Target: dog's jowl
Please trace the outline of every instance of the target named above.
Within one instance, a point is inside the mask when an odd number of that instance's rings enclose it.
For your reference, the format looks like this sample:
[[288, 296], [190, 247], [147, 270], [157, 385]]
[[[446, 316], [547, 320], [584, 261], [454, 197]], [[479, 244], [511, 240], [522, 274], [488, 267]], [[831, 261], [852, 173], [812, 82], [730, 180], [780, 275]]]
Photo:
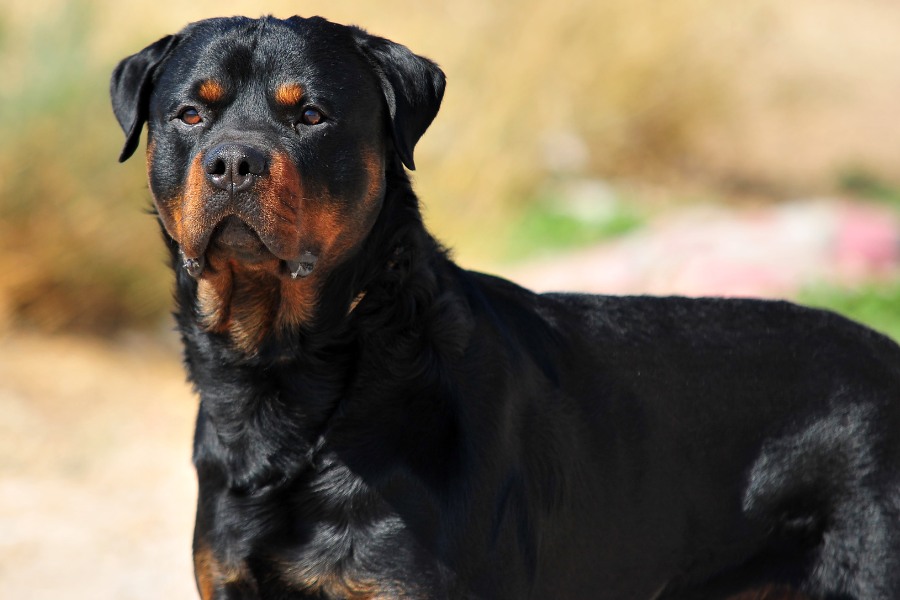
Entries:
[[112, 75], [113, 109], [127, 136], [121, 160], [134, 154], [146, 122], [149, 183], [176, 278], [177, 314], [187, 370], [201, 400], [193, 452], [200, 485], [194, 547], [197, 586], [203, 599], [749, 599], [888, 600], [900, 598], [900, 350], [891, 340], [836, 315], [778, 302], [532, 293], [504, 280], [460, 269], [424, 228], [406, 170], [414, 168], [414, 147], [438, 112], [446, 79], [435, 63], [361, 29], [297, 17], [286, 20], [233, 18], [199, 21], [123, 60]]

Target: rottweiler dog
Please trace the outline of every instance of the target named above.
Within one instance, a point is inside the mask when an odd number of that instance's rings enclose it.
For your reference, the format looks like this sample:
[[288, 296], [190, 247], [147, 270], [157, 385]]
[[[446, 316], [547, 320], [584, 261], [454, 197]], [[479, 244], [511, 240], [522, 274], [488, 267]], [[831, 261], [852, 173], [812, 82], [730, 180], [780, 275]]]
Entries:
[[186, 368], [201, 400], [193, 454], [200, 485], [193, 550], [197, 585], [203, 599], [752, 599], [887, 600], [900, 598], [900, 348], [886, 337], [832, 313], [772, 301], [536, 294], [496, 277], [462, 270], [426, 230], [408, 176], [415, 145], [438, 112], [446, 81], [436, 64], [391, 41], [319, 18], [216, 18], [192, 24], [121, 61], [111, 78], [112, 105], [127, 138], [120, 161], [132, 155], [148, 123], [147, 160], [151, 190], [176, 277], [177, 323], [184, 343]]

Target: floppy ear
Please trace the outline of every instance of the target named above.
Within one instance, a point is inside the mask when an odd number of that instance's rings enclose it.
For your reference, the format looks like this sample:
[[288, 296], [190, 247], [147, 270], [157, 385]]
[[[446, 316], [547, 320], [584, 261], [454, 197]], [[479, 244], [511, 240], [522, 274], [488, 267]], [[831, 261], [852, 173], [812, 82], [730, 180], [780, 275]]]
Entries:
[[362, 30], [356, 30], [357, 44], [373, 65], [379, 78], [390, 116], [392, 133], [395, 147], [404, 165], [411, 170], [415, 169], [413, 158], [413, 149], [438, 112], [445, 88], [445, 75], [435, 63], [413, 53], [406, 47], [383, 38], [371, 35]]
[[127, 136], [119, 161], [124, 162], [133, 154], [138, 145], [142, 128], [148, 117], [150, 96], [153, 86], [153, 80], [156, 68], [169, 54], [179, 40], [178, 36], [169, 35], [148, 46], [138, 53], [123, 59], [113, 71], [110, 86], [110, 91], [113, 110], [118, 121]]

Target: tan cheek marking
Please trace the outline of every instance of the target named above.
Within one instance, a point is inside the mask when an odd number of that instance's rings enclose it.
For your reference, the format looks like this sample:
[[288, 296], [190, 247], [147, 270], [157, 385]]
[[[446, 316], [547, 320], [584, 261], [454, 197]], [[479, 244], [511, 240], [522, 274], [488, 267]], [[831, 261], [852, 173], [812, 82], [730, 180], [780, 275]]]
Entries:
[[[180, 195], [173, 198], [155, 198], [160, 217], [167, 232], [182, 248], [188, 256], [195, 257], [200, 253], [196, 246], [204, 230], [205, 222], [208, 218], [204, 213], [204, 199], [206, 195], [206, 177], [202, 167], [200, 154], [191, 163], [186, 181]], [[149, 158], [148, 163], [153, 161]]]
[[277, 103], [286, 106], [293, 106], [299, 103], [303, 96], [303, 89], [299, 84], [293, 83], [283, 84], [276, 89], [274, 97]]
[[362, 238], [374, 222], [383, 190], [384, 181], [383, 166], [377, 153], [371, 151], [363, 156], [367, 173], [367, 190], [361, 206], [350, 206], [351, 213], [347, 214], [341, 202], [328, 197], [326, 192], [313, 191], [303, 188], [299, 174], [290, 159], [281, 153], [273, 154], [268, 180], [259, 189], [259, 198], [265, 214], [269, 215], [266, 232], [275, 239], [281, 240], [287, 252], [299, 251], [301, 242], [310, 249], [332, 259], [328, 264], [333, 265], [334, 259]]
[[209, 225], [206, 221], [210, 218], [205, 214], [205, 199], [208, 194], [207, 188], [208, 184], [202, 163], [202, 156], [199, 152], [192, 162], [188, 173], [180, 209], [173, 212], [173, 217], [178, 217], [179, 223], [175, 226], [180, 235], [175, 238], [181, 246], [186, 255], [190, 257], [197, 257], [200, 253], [198, 244]]
[[[168, 214], [163, 213], [170, 211], [173, 204], [177, 203], [177, 200], [156, 198], [154, 194], [154, 199], [160, 217], [163, 221], [170, 236], [175, 237], [169, 223], [171, 220]], [[148, 182], [152, 179], [153, 168], [155, 155], [155, 142], [152, 140], [148, 140], [146, 151], [146, 166]]]
[[317, 299], [317, 278], [322, 272], [327, 272], [343, 259], [347, 252], [361, 242], [376, 220], [379, 211], [384, 189], [384, 166], [379, 153], [374, 149], [363, 153], [363, 159], [367, 174], [367, 190], [361, 206], [353, 207], [354, 215], [345, 215], [339, 210], [338, 203], [327, 197], [321, 197], [314, 201], [305, 201], [301, 211], [302, 239], [314, 241], [324, 257], [311, 276], [307, 279], [288, 282], [283, 285], [283, 299], [278, 318], [280, 326], [289, 327], [301, 325], [313, 317]]
[[376, 221], [382, 205], [386, 183], [386, 177], [382, 154], [375, 149], [370, 148], [363, 153], [363, 160], [365, 164], [368, 178], [366, 196], [364, 200], [364, 209], [361, 226], [365, 234], [369, 231]]
[[[182, 199], [177, 196], [173, 198], [161, 198], [154, 196], [158, 213], [168, 234], [179, 243], [182, 236]], [[154, 163], [155, 153], [155, 142], [149, 141], [147, 148], [147, 167], [148, 181], [151, 177]]]
[[363, 240], [373, 225], [378, 215], [385, 185], [383, 164], [379, 154], [371, 149], [363, 152], [362, 159], [367, 175], [366, 191], [361, 204], [351, 204], [349, 215], [341, 212], [339, 203], [327, 199], [314, 211], [311, 220], [318, 231], [322, 231], [322, 246], [328, 250], [327, 254], [333, 259], [341, 259], [349, 251]]
[[310, 207], [304, 211], [304, 216], [310, 227], [316, 240], [321, 246], [329, 265], [333, 264], [334, 260], [343, 249], [339, 243], [345, 232], [345, 227], [348, 223], [340, 213], [334, 202], [331, 198], [325, 197], [318, 201], [316, 207]]
[[[312, 201], [305, 199], [300, 176], [295, 166], [288, 156], [281, 152], [273, 154], [269, 170], [269, 176], [259, 183], [258, 196], [264, 214], [268, 215], [265, 232], [272, 238], [279, 240], [285, 253], [300, 252], [301, 240], [317, 251], [324, 249], [320, 235], [324, 228], [317, 215], [317, 211], [312, 209]], [[280, 327], [291, 328], [307, 323], [313, 318], [322, 279], [321, 274], [327, 265], [321, 263], [308, 278], [281, 280], [280, 302], [276, 316], [276, 321]]]
[[297, 251], [300, 240], [300, 234], [298, 223], [302, 221], [299, 215], [303, 201], [303, 191], [299, 174], [291, 160], [281, 152], [274, 152], [269, 167], [269, 176], [261, 179], [258, 184], [257, 193], [262, 212], [267, 218], [262, 228], [273, 239], [279, 240], [285, 252]]
[[363, 153], [363, 157], [368, 177], [368, 189], [365, 201], [366, 205], [371, 208], [381, 201], [385, 185], [385, 176], [383, 160], [379, 152], [374, 149], [369, 149]]
[[225, 91], [223, 87], [219, 82], [212, 80], [205, 80], [200, 86], [197, 93], [200, 99], [207, 103], [215, 103], [221, 101], [225, 94]]

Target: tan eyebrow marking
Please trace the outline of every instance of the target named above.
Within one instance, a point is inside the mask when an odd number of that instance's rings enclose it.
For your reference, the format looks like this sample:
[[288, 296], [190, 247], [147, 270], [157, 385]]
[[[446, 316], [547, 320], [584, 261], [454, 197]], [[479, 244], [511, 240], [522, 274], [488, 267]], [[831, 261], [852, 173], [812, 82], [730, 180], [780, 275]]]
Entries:
[[303, 89], [299, 84], [293, 83], [280, 85], [275, 92], [275, 99], [277, 103], [287, 106], [292, 106], [299, 103], [303, 96]]
[[214, 103], [219, 101], [225, 96], [225, 91], [222, 85], [216, 81], [212, 80], [205, 80], [200, 86], [198, 90], [198, 95], [201, 100], [208, 103]]

